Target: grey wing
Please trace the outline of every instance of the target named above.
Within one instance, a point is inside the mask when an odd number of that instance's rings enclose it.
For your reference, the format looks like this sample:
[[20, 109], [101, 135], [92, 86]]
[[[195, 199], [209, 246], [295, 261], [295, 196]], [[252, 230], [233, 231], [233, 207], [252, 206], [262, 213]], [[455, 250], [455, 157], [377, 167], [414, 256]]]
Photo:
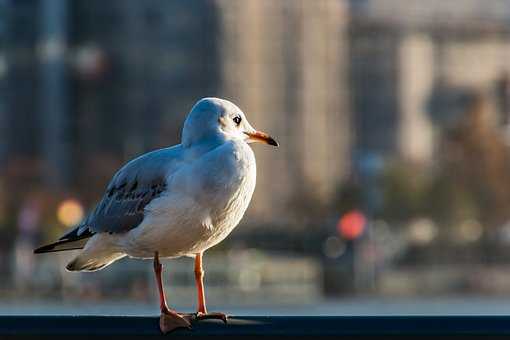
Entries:
[[109, 186], [104, 197], [93, 212], [85, 221], [84, 225], [93, 232], [104, 232], [115, 233], [124, 232], [136, 227], [141, 223], [144, 217], [144, 209], [152, 200], [160, 195], [166, 188], [166, 183], [164, 174], [155, 174], [149, 178], [139, 177], [129, 177], [116, 182]]
[[167, 170], [164, 160], [149, 156], [130, 162], [117, 173], [109, 184], [103, 197], [93, 211], [84, 220], [81, 224], [61, 237], [61, 239], [74, 239], [92, 236], [95, 233], [103, 232], [114, 233], [120, 233], [128, 231], [138, 226], [143, 220], [146, 206], [154, 199], [162, 194], [167, 188], [166, 180]]

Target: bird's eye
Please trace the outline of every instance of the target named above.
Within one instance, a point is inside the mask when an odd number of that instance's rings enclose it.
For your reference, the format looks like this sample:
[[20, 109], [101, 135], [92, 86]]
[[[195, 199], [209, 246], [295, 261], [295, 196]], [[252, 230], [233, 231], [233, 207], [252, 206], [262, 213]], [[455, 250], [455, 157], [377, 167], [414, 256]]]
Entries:
[[233, 118], [234, 123], [237, 125], [238, 125], [240, 124], [242, 119], [241, 118], [240, 116], [237, 116]]

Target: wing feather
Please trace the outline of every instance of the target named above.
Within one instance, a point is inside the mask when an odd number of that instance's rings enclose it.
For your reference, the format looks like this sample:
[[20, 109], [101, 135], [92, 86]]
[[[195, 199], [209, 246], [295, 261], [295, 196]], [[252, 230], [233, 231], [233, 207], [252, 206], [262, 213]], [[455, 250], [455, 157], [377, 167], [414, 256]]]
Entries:
[[89, 237], [96, 233], [106, 232], [111, 233], [123, 233], [135, 228], [143, 221], [145, 214], [145, 207], [154, 199], [160, 196], [167, 188], [166, 177], [180, 165], [179, 148], [182, 146], [178, 145], [170, 148], [160, 149], [143, 155], [131, 161], [122, 167], [112, 178], [101, 200], [87, 217], [77, 226], [61, 237], [59, 240], [74, 240], [78, 238]]

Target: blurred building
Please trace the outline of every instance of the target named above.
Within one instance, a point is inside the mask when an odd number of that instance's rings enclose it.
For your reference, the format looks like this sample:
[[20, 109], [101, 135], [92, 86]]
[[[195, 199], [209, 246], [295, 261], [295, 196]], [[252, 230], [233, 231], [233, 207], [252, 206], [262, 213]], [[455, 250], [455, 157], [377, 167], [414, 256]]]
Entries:
[[36, 66], [36, 53], [35, 55], [37, 25], [33, 24], [37, 9], [34, 3], [26, 2], [13, 3], [9, 2], [2, 2], [2, 16], [6, 20], [2, 20], [2, 57], [4, 61], [4, 72], [2, 79], [3, 87], [1, 120], [2, 128], [2, 152], [1, 165], [5, 172], [4, 166], [8, 165], [14, 156], [31, 157], [36, 154], [37, 143], [35, 103], [36, 92], [35, 88]]
[[[395, 157], [402, 157], [411, 161], [428, 162], [433, 154], [436, 136], [434, 132], [433, 121], [440, 124], [446, 123], [451, 116], [457, 116], [456, 110], [467, 110], [466, 106], [458, 105], [462, 90], [469, 89], [474, 92], [485, 92], [494, 101], [493, 91], [500, 78], [510, 68], [508, 64], [510, 41], [508, 20], [510, 13], [508, 2], [502, 0], [484, 1], [479, 0], [459, 1], [406, 1], [390, 0], [368, 1], [351, 1], [351, 28], [350, 35], [351, 85], [354, 93], [352, 108], [356, 127], [355, 152], [362, 156], [372, 153]], [[493, 112], [495, 119], [499, 113]]]
[[10, 174], [22, 184], [39, 180], [50, 188], [76, 191], [89, 202], [93, 202], [117, 167], [124, 161], [148, 150], [177, 143], [184, 117], [196, 99], [205, 96], [223, 96], [237, 103], [246, 111], [254, 125], [275, 135], [282, 142], [279, 150], [257, 150], [259, 165], [259, 185], [250, 214], [252, 223], [290, 222], [304, 215], [329, 204], [349, 166], [349, 143], [351, 135], [349, 116], [349, 87], [347, 81], [347, 12], [343, 2], [328, 0], [316, 2], [224, 1], [204, 1], [186, 2], [174, 1], [120, 2], [46, 0], [42, 1], [8, 2], [6, 6], [10, 19], [7, 31], [8, 39], [9, 90], [7, 124], [11, 128], [7, 138], [6, 164]]
[[120, 165], [126, 161], [150, 150], [176, 144], [180, 141], [181, 128], [187, 113], [198, 98], [217, 95], [220, 86], [216, 45], [218, 32], [216, 8], [213, 3], [206, 1], [184, 2], [180, 1], [153, 0], [147, 1], [75, 1], [70, 8], [72, 27], [71, 51], [74, 94], [70, 111], [77, 116], [72, 132], [77, 139], [76, 148], [83, 156], [77, 163], [93, 165], [78, 168], [79, 187], [89, 186], [92, 177], [100, 191], [92, 193], [96, 198], [102, 191], [106, 183]]
[[349, 109], [348, 58], [347, 41], [348, 16], [345, 2], [333, 0], [307, 1], [289, 1], [251, 0], [240, 2], [225, 0], [219, 0], [222, 36], [220, 44], [220, 57], [223, 68], [223, 88], [226, 97], [235, 99], [247, 113], [255, 127], [269, 131], [279, 139], [281, 146], [277, 151], [256, 150], [259, 167], [257, 190], [249, 214], [261, 221], [286, 221], [313, 215], [313, 211], [329, 204], [343, 178], [349, 169], [351, 128]]
[[60, 0], [28, 1], [6, 1], [3, 5], [7, 20], [4, 25], [6, 72], [5, 100], [0, 127], [8, 126], [0, 153], [1, 171], [10, 176], [12, 187], [42, 185], [51, 190], [78, 192], [90, 202], [96, 199], [115, 170], [125, 161], [139, 154], [155, 148], [177, 143], [184, 117], [196, 99], [205, 95], [215, 95], [219, 86], [215, 44], [217, 32], [215, 8], [211, 2], [149, 1], [145, 2], [133, 1], [77, 1], [70, 3]]
[[[7, 87], [6, 75], [7, 67], [6, 54], [7, 52], [4, 44], [4, 48], [0, 48], [0, 93], [6, 93]], [[6, 110], [6, 99], [4, 95], [0, 101], [0, 136], [6, 136], [8, 132], [8, 128]], [[6, 4], [3, 0], [0, 4], [0, 41], [6, 41], [7, 35], [7, 30], [6, 23], [7, 21]], [[0, 169], [4, 163], [5, 164], [6, 159], [7, 147], [6, 143], [0, 143]]]
[[[148, 150], [177, 143], [184, 117], [196, 99], [205, 96], [221, 96], [232, 100], [245, 110], [254, 126], [275, 135], [282, 144], [277, 151], [255, 146], [259, 167], [258, 186], [248, 216], [248, 224], [306, 225], [306, 217], [335, 213], [334, 200], [340, 184], [352, 171], [365, 175], [380, 171], [380, 160], [397, 158], [427, 164], [433, 159], [438, 129], [455, 110], [463, 113], [457, 99], [466, 87], [487, 93], [497, 121], [508, 122], [508, 118], [496, 118], [508, 104], [502, 72], [509, 70], [508, 12], [500, 1], [432, 2], [385, 0], [346, 1], [336, 0], [303, 1], [233, 0], [197, 1], [85, 1], [43, 0], [5, 1], [0, 2], [5, 21], [0, 25], [0, 34], [5, 43], [0, 53], [0, 88], [5, 94], [0, 102], [0, 131], [4, 131], [4, 142], [0, 146], [0, 173], [7, 174], [9, 190], [43, 184], [51, 190], [72, 191], [91, 204], [98, 198], [114, 171], [125, 161]], [[23, 190], [16, 190], [10, 198], [20, 200]]]

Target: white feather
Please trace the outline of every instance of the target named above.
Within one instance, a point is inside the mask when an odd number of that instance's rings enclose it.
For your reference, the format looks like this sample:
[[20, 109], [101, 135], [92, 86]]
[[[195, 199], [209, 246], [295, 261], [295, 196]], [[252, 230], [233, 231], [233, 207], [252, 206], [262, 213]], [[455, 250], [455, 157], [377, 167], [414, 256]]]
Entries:
[[222, 145], [171, 175], [168, 181], [168, 192], [152, 202], [146, 208], [146, 217], [140, 226], [130, 231], [119, 240], [121, 248], [128, 256], [145, 258], [153, 257], [156, 250], [163, 257], [174, 257], [194, 254], [202, 252], [223, 240], [241, 220], [249, 204], [255, 187], [256, 177], [256, 167], [253, 152], [246, 143], [231, 141]]
[[[116, 233], [99, 232], [91, 238], [80, 255], [67, 268], [71, 270], [94, 270], [99, 269], [124, 256], [143, 258], [152, 258], [157, 250], [161, 257], [193, 256], [206, 250], [222, 241], [238, 225], [250, 202], [256, 183], [256, 164], [254, 154], [247, 142], [245, 131], [251, 132], [255, 131], [247, 121], [239, 108], [230, 102], [213, 98], [200, 100], [193, 108], [186, 121], [183, 132], [183, 143], [179, 146], [169, 149], [173, 158], [165, 160], [166, 190], [146, 206], [141, 224], [126, 232]], [[234, 115], [244, 117], [243, 124], [232, 123]], [[139, 166], [145, 166], [141, 162], [153, 159], [148, 157], [139, 159]]]

